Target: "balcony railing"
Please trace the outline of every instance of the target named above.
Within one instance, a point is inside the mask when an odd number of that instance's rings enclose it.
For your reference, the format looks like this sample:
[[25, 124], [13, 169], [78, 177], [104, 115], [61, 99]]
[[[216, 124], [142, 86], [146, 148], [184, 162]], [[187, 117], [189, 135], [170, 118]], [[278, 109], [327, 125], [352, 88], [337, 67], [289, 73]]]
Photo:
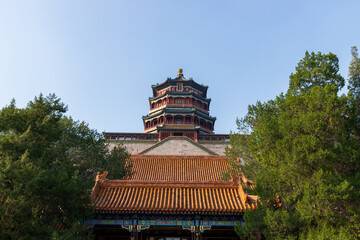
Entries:
[[160, 106], [156, 106], [150, 110], [149, 114], [153, 113], [154, 112], [162, 109], [166, 107], [173, 108], [187, 108], [192, 107], [190, 108], [195, 108], [200, 111], [203, 112], [208, 115], [210, 111], [206, 110], [200, 106], [195, 105], [190, 103], [188, 104], [181, 104], [167, 103]]

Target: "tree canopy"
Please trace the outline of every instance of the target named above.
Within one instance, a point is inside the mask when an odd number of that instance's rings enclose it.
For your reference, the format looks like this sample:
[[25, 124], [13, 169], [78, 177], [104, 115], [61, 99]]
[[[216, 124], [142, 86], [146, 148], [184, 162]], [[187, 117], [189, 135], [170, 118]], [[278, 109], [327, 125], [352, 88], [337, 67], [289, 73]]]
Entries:
[[351, 48], [352, 60], [350, 63], [349, 70], [349, 79], [348, 77], [349, 85], [348, 87], [349, 91], [349, 95], [354, 98], [360, 101], [360, 59], [358, 55], [358, 51], [356, 46], [354, 46]]
[[335, 91], [340, 90], [344, 85], [345, 79], [338, 73], [339, 69], [338, 59], [336, 55], [332, 53], [324, 54], [320, 52], [316, 53], [312, 52], [306, 52], [304, 58], [300, 61], [296, 67], [296, 72], [290, 75], [290, 85], [288, 91], [294, 94], [299, 93], [303, 93], [311, 90], [314, 86], [321, 87], [332, 85]]
[[241, 169], [247, 177], [255, 182], [256, 188], [247, 190], [260, 197], [259, 207], [254, 211], [247, 211], [244, 216], [245, 226], [237, 229], [240, 236], [248, 236], [252, 233], [258, 233], [264, 235], [268, 239], [354, 239], [360, 237], [360, 219], [358, 207], [360, 196], [360, 142], [356, 135], [355, 123], [359, 124], [359, 111], [354, 109], [354, 101], [352, 97], [356, 91], [359, 81], [357, 76], [360, 70], [356, 53], [350, 69], [350, 92], [346, 95], [340, 95], [339, 91], [344, 85], [344, 79], [338, 72], [338, 59], [334, 54], [310, 53], [306, 52], [305, 56], [296, 67], [296, 72], [290, 75], [290, 82], [288, 92], [264, 103], [258, 102], [254, 105], [250, 105], [246, 116], [237, 120], [239, 133], [231, 135], [231, 149], [229, 153], [230, 159], [240, 158], [244, 163]]
[[122, 148], [115, 148], [111, 151], [108, 149], [103, 135], [89, 128], [85, 122], [77, 122], [66, 116], [67, 107], [54, 95], [45, 96], [41, 95], [32, 101], [24, 108], [17, 108], [14, 100], [0, 111], [0, 239], [80, 239], [89, 236], [81, 221], [93, 215], [93, 210], [90, 206], [90, 193], [97, 172], [107, 170], [110, 177], [121, 178], [128, 174], [130, 166], [126, 165], [125, 160], [130, 155]]

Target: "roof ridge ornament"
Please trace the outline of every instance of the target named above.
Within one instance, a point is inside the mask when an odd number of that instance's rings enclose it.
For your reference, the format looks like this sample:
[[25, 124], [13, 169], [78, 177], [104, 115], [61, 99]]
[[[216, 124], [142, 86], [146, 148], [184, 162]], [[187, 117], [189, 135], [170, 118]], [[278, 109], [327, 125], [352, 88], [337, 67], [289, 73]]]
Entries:
[[183, 77], [183, 69], [179, 68], [178, 71], [178, 75], [176, 76], [180, 77]]
[[95, 181], [97, 182], [101, 181], [99, 182], [103, 182], [107, 180], [108, 172], [109, 171], [104, 171], [101, 175], [100, 172], [97, 172], [97, 175]]

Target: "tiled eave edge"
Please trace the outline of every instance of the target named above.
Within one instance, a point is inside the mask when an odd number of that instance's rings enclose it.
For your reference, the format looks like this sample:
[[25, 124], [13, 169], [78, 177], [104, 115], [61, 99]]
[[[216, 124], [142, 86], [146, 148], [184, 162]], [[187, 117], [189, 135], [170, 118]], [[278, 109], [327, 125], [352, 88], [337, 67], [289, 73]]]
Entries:
[[139, 153], [137, 154], [144, 154], [157, 147], [168, 141], [173, 140], [185, 140], [194, 145], [203, 150], [211, 155], [219, 155], [205, 147], [200, 144], [199, 144], [194, 141], [193, 141], [187, 137], [175, 137], [171, 136], [173, 137], [168, 137], [164, 140], [146, 149]]
[[169, 160], [174, 159], [190, 159], [209, 160], [222, 160], [226, 161], [226, 156], [222, 155], [180, 155], [136, 155], [136, 154], [131, 156], [131, 159], [150, 159], [148, 158], [155, 159], [165, 159]]
[[140, 140], [136, 139], [132, 140], [126, 140], [110, 139], [112, 140], [107, 140], [108, 143], [155, 143], [153, 144], [160, 142], [157, 140]]
[[201, 96], [197, 95], [194, 94], [194, 91], [187, 91], [177, 92], [167, 90], [164, 94], [154, 97], [149, 97], [149, 100], [157, 100], [161, 98], [168, 97], [172, 97], [183, 96], [187, 97], [191, 96], [195, 98], [197, 98], [204, 101], [209, 102], [211, 101], [211, 98], [205, 98]]
[[114, 188], [194, 188], [198, 189], [202, 188], [211, 189], [237, 189], [239, 186], [234, 183], [235, 182], [229, 181], [172, 181], [163, 181], [159, 180], [155, 181], [131, 180], [106, 180], [106, 182], [100, 182], [99, 187]]
[[96, 212], [102, 214], [135, 214], [139, 213], [144, 214], [162, 214], [175, 215], [179, 215], [188, 216], [189, 214], [204, 215], [208, 216], [211, 215], [233, 216], [241, 216], [244, 212], [245, 211], [237, 212], [225, 212], [207, 211], [209, 212], [203, 211], [204, 212], [198, 211], [189, 211], [191, 210], [185, 211], [174, 211], [172, 212], [168, 211], [150, 210], [140, 211], [142, 210], [131, 210], [133, 211], [127, 210], [108, 210], [96, 209]]
[[187, 212], [195, 213], [199, 212], [214, 213], [241, 213], [247, 210], [251, 210], [255, 209], [259, 199], [257, 196], [249, 195], [246, 193], [240, 183], [238, 178], [233, 178], [229, 181], [200, 181], [196, 182], [180, 181], [145, 181], [123, 180], [111, 180], [107, 179], [108, 172], [106, 171], [102, 174], [98, 173], [96, 177], [95, 184], [92, 190], [91, 197], [91, 201], [94, 203], [100, 192], [100, 189], [105, 188], [115, 189], [118, 188], [148, 188], [152, 189], [157, 188], [170, 188], [174, 189], [179, 188], [207, 189], [211, 188], [216, 189], [237, 189], [240, 193], [240, 204], [242, 205], [242, 209], [200, 209], [198, 208], [194, 209], [172, 208], [168, 209], [148, 208], [136, 209], [138, 208], [122, 209], [118, 209], [111, 207], [96, 207], [96, 211], [101, 212], [135, 212], [178, 212], [182, 213]]
[[175, 189], [179, 188], [200, 189], [223, 189], [223, 191], [231, 189], [240, 191], [240, 201], [243, 209], [194, 209], [174, 208], [162, 209], [156, 208], [152, 209], [151, 207], [147, 208], [141, 208], [123, 209], [123, 210], [112, 207], [104, 206], [96, 206], [96, 211], [108, 211], [117, 212], [122, 211], [127, 212], [131, 211], [146, 212], [156, 212], [160, 211], [165, 212], [190, 212], [194, 213], [201, 212], [228, 213], [241, 213], [247, 210], [252, 210], [256, 207], [256, 203], [254, 203], [253, 198], [248, 196], [243, 190], [242, 186], [233, 181], [223, 182], [213, 182], [209, 181], [197, 182], [192, 182], [190, 183], [186, 181], [182, 182], [178, 181], [155, 181], [151, 182], [147, 181], [119, 180], [108, 180], [97, 182], [96, 189], [93, 189], [92, 198], [92, 202], [95, 202], [95, 200], [98, 196], [100, 189], [106, 188], [107, 189], [111, 189], [138, 188], [163, 189]]
[[192, 79], [191, 78], [187, 79], [183, 77], [180, 78], [178, 77], [174, 79], [169, 78], [164, 82], [159, 84], [153, 85], [151, 86], [154, 92], [154, 90], [157, 90], [170, 86], [176, 86], [175, 84], [179, 82], [180, 83], [185, 83], [184, 87], [185, 86], [189, 86], [193, 87], [197, 90], [198, 90], [202, 91], [206, 93], [208, 88], [208, 86], [203, 85], [196, 82]]
[[[198, 210], [194, 210], [174, 209], [162, 210], [160, 211], [156, 209], [146, 209], [140, 210], [136, 209], [130, 210], [119, 210], [121, 211], [114, 209], [115, 210], [109, 209], [103, 209], [95, 208], [96, 212], [103, 213], [146, 213], [173, 214], [180, 214], [184, 215], [189, 214], [220, 214], [224, 215], [235, 214], [243, 214], [245, 211], [245, 209], [241, 210], [228, 210], [224, 211], [220, 210], [221, 211], [207, 210], [200, 211]], [[256, 209], [254, 208], [250, 207], [246, 210], [251, 210]]]

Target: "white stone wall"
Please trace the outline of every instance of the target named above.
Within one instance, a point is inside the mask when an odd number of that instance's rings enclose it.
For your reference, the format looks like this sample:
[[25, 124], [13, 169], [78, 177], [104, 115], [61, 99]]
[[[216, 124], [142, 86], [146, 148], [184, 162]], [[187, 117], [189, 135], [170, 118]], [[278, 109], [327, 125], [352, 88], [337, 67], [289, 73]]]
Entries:
[[[122, 144], [130, 154], [137, 154], [154, 145], [155, 144], [154, 142], [150, 142], [146, 143], [147, 142], [128, 141], [123, 141]], [[109, 148], [111, 149], [115, 146], [117, 146], [122, 145], [118, 142], [112, 142], [109, 144]]]
[[202, 149], [191, 143], [185, 140], [180, 140], [176, 139], [178, 140], [171, 140], [167, 141], [155, 148], [143, 154], [150, 155], [210, 155], [210, 154]]
[[[210, 154], [192, 143], [185, 140], [176, 140], [171, 140], [164, 143], [144, 154], [149, 155], [208, 155]], [[109, 147], [111, 150], [114, 146], [118, 146], [122, 144], [127, 150], [130, 154], [137, 154], [149, 148], [157, 143], [151, 141], [147, 142], [143, 141], [125, 141], [121, 142], [110, 142]], [[213, 152], [219, 155], [225, 155], [225, 150], [226, 146], [230, 146], [230, 143], [225, 144], [223, 143], [203, 143], [199, 142], [197, 143]]]
[[198, 143], [200, 144], [206, 148], [214, 152], [219, 155], [225, 155], [225, 149], [227, 146], [230, 147], [230, 143], [222, 144], [224, 143]]

